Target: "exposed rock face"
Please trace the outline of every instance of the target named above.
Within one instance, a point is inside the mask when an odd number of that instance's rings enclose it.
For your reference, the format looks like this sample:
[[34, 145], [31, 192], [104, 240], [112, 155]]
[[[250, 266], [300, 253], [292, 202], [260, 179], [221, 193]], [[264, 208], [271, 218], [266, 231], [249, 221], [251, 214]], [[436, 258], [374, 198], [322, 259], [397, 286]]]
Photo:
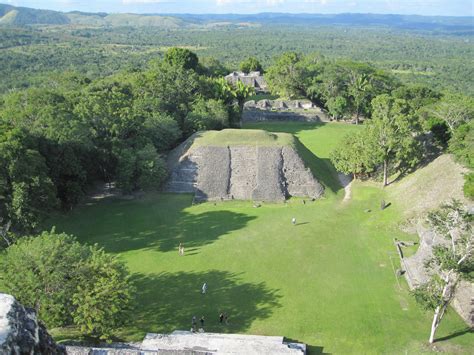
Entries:
[[164, 189], [169, 192], [182, 193], [194, 192], [196, 200], [200, 201], [209, 200], [227, 200], [231, 199], [265, 201], [282, 201], [291, 196], [300, 197], [319, 198], [323, 193], [323, 187], [314, 177], [292, 146], [234, 146], [200, 146], [196, 148], [185, 147], [180, 149], [181, 155], [171, 153], [169, 163], [171, 174], [170, 178]]
[[[424, 227], [420, 222], [417, 226], [417, 232], [420, 238], [419, 247], [416, 253], [409, 257], [401, 259], [404, 268], [406, 272], [404, 274], [410, 288], [413, 289], [429, 281], [431, 275], [424, 266], [426, 262], [433, 257], [433, 247], [440, 245], [446, 245], [450, 243], [438, 235], [433, 231]], [[452, 306], [456, 311], [466, 322], [470, 327], [474, 326], [474, 283], [466, 281], [461, 281], [457, 288], [456, 293], [452, 302]]]
[[46, 354], [50, 355], [59, 354], [67, 354], [64, 348], [55, 344], [52, 338], [44, 327], [37, 318], [35, 311], [24, 307], [16, 301], [14, 297], [6, 294], [0, 293], [0, 354], [13, 354], [17, 355], [30, 354]]
[[456, 294], [453, 300], [452, 305], [456, 311], [466, 322], [466, 323], [472, 327], [474, 327], [474, 283], [462, 280], [457, 287]]

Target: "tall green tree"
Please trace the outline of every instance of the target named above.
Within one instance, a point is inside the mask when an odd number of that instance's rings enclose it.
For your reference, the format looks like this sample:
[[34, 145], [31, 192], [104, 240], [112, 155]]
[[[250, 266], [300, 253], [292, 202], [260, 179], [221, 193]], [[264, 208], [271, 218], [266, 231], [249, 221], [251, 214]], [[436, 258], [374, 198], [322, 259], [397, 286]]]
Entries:
[[253, 57], [248, 57], [248, 58], [241, 62], [239, 66], [239, 68], [242, 72], [247, 73], [258, 71], [262, 73], [263, 73], [263, 68], [257, 58]]
[[409, 110], [406, 101], [397, 99], [385, 94], [377, 97], [372, 101], [372, 118], [368, 123], [367, 129], [370, 136], [374, 138], [374, 149], [383, 165], [383, 186], [388, 185], [388, 178], [389, 166], [392, 165], [397, 171], [402, 172], [416, 166], [420, 159], [420, 155], [421, 151], [420, 144], [416, 137], [419, 132], [419, 127], [418, 122], [415, 117], [409, 115]]
[[298, 53], [292, 52], [286, 52], [276, 59], [275, 64], [268, 68], [265, 77], [271, 92], [287, 98], [294, 98], [302, 95], [305, 90], [303, 83], [304, 82], [303, 71], [300, 65], [301, 57]]
[[465, 96], [460, 94], [455, 94], [449, 93], [431, 107], [430, 112], [432, 115], [444, 121], [452, 132], [460, 125], [474, 119], [474, 98]]
[[35, 230], [47, 213], [57, 206], [56, 189], [48, 174], [48, 170], [45, 160], [35, 148], [34, 138], [29, 135], [24, 129], [13, 129], [0, 134], [0, 169], [2, 196], [1, 203], [3, 218], [12, 222], [14, 228], [20, 231], [27, 232]]
[[167, 50], [164, 57], [164, 61], [168, 64], [174, 66], [187, 70], [196, 70], [198, 66], [199, 62], [197, 55], [193, 52], [184, 48], [174, 47]]
[[1, 274], [5, 288], [23, 304], [36, 310], [40, 318], [49, 327], [76, 325], [86, 335], [109, 339], [114, 329], [127, 320], [134, 292], [125, 265], [115, 257], [107, 254], [96, 246], [85, 246], [78, 243], [73, 237], [51, 231], [35, 237], [23, 238], [8, 248], [1, 262]]
[[82, 333], [92, 337], [104, 340], [109, 340], [113, 338], [114, 334], [118, 328], [126, 323], [130, 316], [133, 304], [133, 296], [135, 289], [131, 285], [128, 271], [124, 264], [115, 256], [105, 253], [103, 249], [91, 248], [89, 257], [81, 265], [84, 271], [80, 278], [80, 282], [72, 297], [72, 303], [74, 307], [73, 315], [74, 323], [79, 328]]
[[187, 119], [188, 122], [192, 127], [194, 131], [203, 130], [223, 129], [229, 126], [229, 114], [223, 102], [214, 99], [206, 100], [200, 98], [194, 103], [192, 111], [188, 114]]
[[116, 174], [117, 185], [126, 193], [130, 193], [140, 189], [158, 189], [165, 180], [167, 176], [167, 170], [165, 161], [157, 152], [152, 144], [148, 144], [140, 148], [127, 147], [120, 150], [118, 157], [117, 176]]
[[81, 98], [75, 107], [75, 113], [82, 121], [86, 122], [90, 130], [93, 143], [97, 153], [95, 159], [101, 174], [104, 181], [110, 182], [114, 177], [117, 164], [117, 156], [116, 151], [123, 145], [125, 141], [140, 139], [140, 133], [141, 123], [133, 114], [133, 97], [132, 86], [127, 83], [122, 84], [112, 78], [111, 80], [101, 80], [88, 87], [83, 90]]
[[355, 116], [355, 123], [358, 124], [359, 123], [360, 115], [365, 111], [364, 109], [370, 101], [372, 87], [371, 82], [371, 77], [369, 74], [352, 71], [349, 78], [348, 92], [352, 100]]
[[200, 90], [199, 76], [192, 70], [188, 70], [182, 67], [169, 65], [166, 61], [154, 64], [137, 79], [136, 86], [136, 96], [142, 101], [141, 105], [142, 109], [150, 113], [157, 112], [167, 114], [175, 118], [179, 125], [180, 129], [184, 132], [185, 128], [185, 119], [198, 95]]
[[369, 174], [375, 171], [379, 164], [378, 157], [374, 148], [374, 136], [369, 136], [367, 130], [355, 134], [351, 134], [343, 138], [340, 145], [331, 153], [330, 159], [336, 169], [341, 172], [347, 175], [353, 175], [354, 179], [356, 179], [360, 176]]

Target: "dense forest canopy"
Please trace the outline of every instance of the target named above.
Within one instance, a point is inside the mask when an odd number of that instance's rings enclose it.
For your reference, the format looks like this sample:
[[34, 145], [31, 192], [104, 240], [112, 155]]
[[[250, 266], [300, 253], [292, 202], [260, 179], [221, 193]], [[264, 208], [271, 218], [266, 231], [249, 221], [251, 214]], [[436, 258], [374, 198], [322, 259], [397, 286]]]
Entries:
[[[200, 58], [211, 57], [217, 59], [230, 70], [238, 69], [240, 61], [253, 56], [265, 67], [271, 65], [276, 56], [286, 51], [309, 53], [317, 52], [330, 58], [342, 58], [372, 63], [378, 67], [394, 73], [403, 81], [409, 83], [422, 83], [441, 89], [447, 88], [472, 95], [474, 91], [470, 78], [474, 77], [472, 17], [438, 17], [348, 14], [336, 15], [299, 15], [277, 14], [243, 15], [187, 15], [171, 16], [90, 14], [75, 12], [65, 14], [51, 11], [37, 13], [31, 9], [24, 9], [25, 18], [42, 18], [51, 16], [51, 25], [37, 25], [38, 21], [28, 24], [0, 21], [0, 73], [3, 79], [0, 85], [0, 93], [16, 87], [47, 84], [54, 73], [72, 69], [93, 78], [110, 75], [120, 70], [134, 68], [144, 68], [149, 60], [162, 55], [167, 48], [176, 46], [185, 47], [196, 52]], [[4, 17], [8, 16], [6, 7], [2, 4]], [[63, 20], [55, 22], [58, 16]], [[108, 18], [108, 22], [100, 22]]]

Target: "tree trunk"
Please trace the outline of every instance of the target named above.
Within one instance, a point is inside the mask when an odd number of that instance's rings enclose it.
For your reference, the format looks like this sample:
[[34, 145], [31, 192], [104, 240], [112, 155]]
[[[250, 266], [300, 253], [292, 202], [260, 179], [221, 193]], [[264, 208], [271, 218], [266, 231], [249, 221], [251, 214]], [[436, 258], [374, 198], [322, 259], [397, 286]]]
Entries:
[[453, 296], [454, 292], [454, 287], [457, 282], [456, 277], [455, 280], [451, 280], [451, 275], [454, 270], [450, 270], [447, 274], [444, 279], [445, 284], [443, 288], [442, 295], [442, 303], [436, 307], [433, 319], [429, 341], [431, 345], [434, 341], [434, 337], [437, 329]]
[[383, 185], [384, 187], [388, 185], [388, 163], [387, 159], [384, 159], [383, 172]]
[[356, 122], [355, 120], [357, 126], [359, 123], [359, 110], [357, 110], [356, 115]]
[[436, 330], [439, 324], [438, 318], [440, 311], [441, 306], [438, 306], [435, 310], [435, 312], [432, 323], [429, 341], [430, 345], [431, 344], [434, 342], [434, 338]]

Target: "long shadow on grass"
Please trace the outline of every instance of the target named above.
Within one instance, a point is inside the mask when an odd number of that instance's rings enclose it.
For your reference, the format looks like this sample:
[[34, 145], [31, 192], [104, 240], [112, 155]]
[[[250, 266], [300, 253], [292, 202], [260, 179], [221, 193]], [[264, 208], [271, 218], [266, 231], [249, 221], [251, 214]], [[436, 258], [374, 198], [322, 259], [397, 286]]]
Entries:
[[[222, 210], [210, 211], [199, 213], [189, 213], [184, 209], [190, 205], [185, 201], [177, 205], [172, 203], [173, 199], [166, 198], [155, 203], [141, 204], [132, 202], [125, 204], [108, 204], [108, 208], [99, 213], [106, 214], [103, 219], [88, 220], [88, 228], [94, 231], [93, 235], [83, 235], [81, 229], [74, 233], [83, 241], [90, 243], [97, 243], [105, 248], [107, 252], [119, 253], [125, 251], [144, 249], [154, 249], [165, 252], [173, 250], [177, 252], [179, 243], [183, 243], [185, 248], [185, 256], [191, 250], [213, 242], [231, 232], [242, 228], [255, 217], [240, 213]], [[101, 207], [97, 206], [90, 213]]]
[[472, 328], [466, 327], [465, 329], [457, 331], [449, 335], [435, 339], [435, 342], [440, 342], [444, 341], [461, 336], [468, 333], [474, 333], [474, 331]]
[[[189, 330], [192, 325], [192, 317], [196, 316], [198, 321], [203, 315], [205, 319], [204, 329], [208, 332], [234, 333], [246, 331], [255, 320], [268, 318], [272, 313], [274, 309], [280, 307], [278, 290], [268, 288], [264, 282], [256, 283], [248, 283], [241, 281], [240, 275], [223, 271], [211, 270], [213, 271], [189, 273], [185, 272], [171, 273], [164, 273], [157, 275], [135, 275], [134, 282], [137, 288], [137, 306], [130, 325], [127, 331], [135, 335], [147, 332], [170, 332], [174, 330]], [[219, 323], [219, 312], [226, 312], [229, 317], [228, 325]], [[201, 287], [205, 281], [209, 287], [206, 294], [201, 294]]]
[[199, 214], [190, 214], [185, 212], [181, 212], [179, 218], [170, 220], [163, 223], [159, 219], [146, 225], [137, 223], [140, 227], [140, 230], [136, 229], [129, 232], [120, 233], [106, 242], [106, 249], [113, 252], [128, 250], [148, 248], [156, 248], [161, 251], [165, 252], [177, 249], [179, 243], [183, 243], [186, 250], [211, 243], [230, 232], [236, 230], [243, 228], [248, 222], [254, 218], [241, 213], [237, 213], [228, 211], [212, 211]]

